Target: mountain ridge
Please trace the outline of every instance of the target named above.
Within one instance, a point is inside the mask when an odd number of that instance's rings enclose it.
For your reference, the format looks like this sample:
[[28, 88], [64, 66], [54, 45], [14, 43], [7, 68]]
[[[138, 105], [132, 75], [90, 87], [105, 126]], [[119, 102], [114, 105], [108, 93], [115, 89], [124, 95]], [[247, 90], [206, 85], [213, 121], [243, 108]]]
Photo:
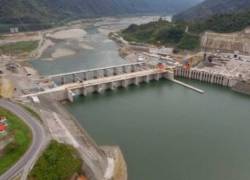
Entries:
[[250, 10], [250, 0], [205, 0], [205, 1], [180, 13], [176, 14], [173, 18], [174, 20], [183, 21], [196, 21], [205, 20], [212, 16], [217, 15], [234, 13], [238, 13], [243, 11]]
[[190, 7], [196, 3], [200, 2], [202, 0], [177, 0], [173, 2], [170, 0], [153, 0], [155, 1], [147, 0], [82, 0], [0, 0], [0, 23], [20, 23], [20, 21], [23, 23], [42, 23], [55, 22], [59, 20], [74, 19], [88, 17], [107, 16], [128, 14], [135, 13], [142, 13], [159, 12], [172, 13], [176, 11], [180, 11], [187, 7]]

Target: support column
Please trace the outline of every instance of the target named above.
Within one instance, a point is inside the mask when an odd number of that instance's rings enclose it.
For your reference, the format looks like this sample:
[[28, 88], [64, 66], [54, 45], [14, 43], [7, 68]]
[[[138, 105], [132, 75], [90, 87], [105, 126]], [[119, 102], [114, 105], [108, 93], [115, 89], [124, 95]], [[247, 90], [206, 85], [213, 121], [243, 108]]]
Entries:
[[109, 89], [110, 88], [112, 90], [116, 90], [117, 88], [116, 82], [111, 82], [110, 85]]
[[83, 96], [87, 96], [88, 95], [88, 91], [87, 88], [82, 88], [82, 94]]
[[212, 77], [210, 73], [209, 74], [209, 82], [208, 80], [209, 84], [211, 81], [211, 77]]
[[85, 80], [89, 80], [89, 72], [85, 72]]
[[[172, 81], [175, 80], [174, 71], [169, 71], [167, 72], [163, 74], [162, 73], [162, 77], [164, 77], [164, 78]], [[161, 75], [160, 74], [160, 76], [161, 76]]]
[[185, 77], [188, 78], [189, 76], [189, 72], [190, 71], [186, 70], [186, 74]]
[[191, 70], [191, 79], [193, 79], [193, 70]]
[[227, 85], [228, 80], [226, 76], [224, 76], [222, 85], [224, 86], [228, 86]]
[[123, 80], [122, 83], [122, 87], [127, 88], [129, 86], [128, 81], [129, 80]]
[[76, 74], [72, 74], [73, 81], [75, 84], [76, 80]]
[[84, 71], [82, 74], [82, 81], [85, 81], [86, 79]]
[[74, 92], [73, 92], [69, 89], [65, 90], [67, 91], [67, 95], [68, 99], [70, 102], [74, 102], [74, 96], [75, 96]]
[[94, 74], [94, 79], [98, 79], [99, 78], [99, 74], [98, 70], [97, 70], [93, 72]]
[[207, 82], [208, 78], [208, 74], [206, 72], [205, 74], [205, 82]]
[[155, 75], [155, 80], [159, 81], [160, 79], [160, 74], [158, 73], [156, 74]]
[[131, 65], [131, 72], [136, 72], [136, 65]]
[[202, 81], [204, 80], [205, 73], [203, 72], [201, 72], [199, 80]]
[[178, 75], [177, 70], [176, 68], [174, 71], [174, 75], [177, 76]]
[[128, 66], [123, 66], [122, 69], [123, 69], [123, 73], [128, 73]]
[[146, 75], [145, 78], [145, 82], [148, 83], [150, 82], [150, 75]]
[[192, 79], [192, 70], [189, 70], [189, 79]]
[[104, 72], [101, 68], [101, 70], [98, 70], [98, 78], [100, 78], [104, 77]]
[[218, 74], [217, 79], [217, 84], [219, 84], [220, 80], [220, 76]]
[[220, 85], [224, 85], [223, 84], [224, 77], [222, 75], [220, 78]]
[[104, 76], [107, 77], [109, 76], [109, 69], [104, 69], [103, 72], [104, 72]]
[[65, 77], [63, 75], [61, 78], [61, 84], [64, 85], [65, 83]]
[[212, 75], [209, 73], [208, 83], [212, 82], [211, 81]]
[[212, 74], [211, 81], [212, 84], [214, 84], [214, 77], [215, 79], [214, 74]]
[[215, 84], [218, 84], [218, 75], [215, 75]]
[[115, 75], [119, 75], [119, 69], [117, 68], [113, 68], [114, 74]]
[[105, 90], [104, 85], [105, 84], [99, 84], [101, 85], [97, 85], [97, 92], [101, 94], [104, 93]]
[[139, 80], [137, 76], [134, 81], [134, 84], [137, 86], [139, 86]]

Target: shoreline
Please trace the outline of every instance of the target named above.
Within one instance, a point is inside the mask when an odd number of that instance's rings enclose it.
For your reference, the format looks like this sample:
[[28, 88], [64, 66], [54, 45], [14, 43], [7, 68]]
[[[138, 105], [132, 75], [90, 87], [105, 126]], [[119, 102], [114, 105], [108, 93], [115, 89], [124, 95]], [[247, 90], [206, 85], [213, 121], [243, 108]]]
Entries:
[[[229, 87], [231, 91], [239, 93], [246, 95], [250, 95], [250, 79], [246, 80], [244, 80], [240, 77], [233, 76], [229, 74], [229, 72], [224, 75], [217, 72], [209, 72], [214, 70], [210, 69], [208, 73], [207, 70], [202, 68], [200, 69], [196, 67], [199, 65], [194, 65], [196, 66], [192, 67], [188, 70], [182, 67], [183, 68], [176, 68], [175, 75], [177, 77], [182, 77], [190, 80], [195, 79], [199, 80], [203, 82], [213, 84], [217, 84], [221, 85], [225, 87]], [[141, 52], [148, 52], [151, 47], [156, 47], [154, 46], [149, 44], [149, 45], [132, 44], [115, 32], [110, 34], [109, 35], [110, 39], [114, 40], [119, 47], [119, 52], [120, 56], [129, 61], [131, 53], [139, 53], [144, 54]], [[198, 71], [196, 72], [200, 74], [196, 76], [192, 75], [192, 73]], [[245, 74], [248, 75], [250, 78], [250, 74]], [[217, 78], [221, 78], [220, 80], [218, 79], [217, 81]], [[203, 52], [201, 51], [196, 54]], [[245, 56], [247, 55], [243, 55], [241, 56]], [[136, 58], [134, 57], [132, 56], [132, 58]]]
[[[55, 29], [47, 30], [45, 31], [47, 32], [54, 33], [60, 31], [66, 31], [70, 29], [71, 29], [76, 26], [80, 26], [83, 24], [76, 24], [74, 25], [72, 26], [74, 27], [70, 27], [70, 24], [69, 26], [65, 26], [56, 28], [56, 31]], [[39, 72], [39, 71], [34, 68], [31, 63], [31, 59], [21, 62], [24, 64], [27, 64], [32, 69], [37, 72], [37, 76], [39, 77], [43, 77], [42, 76]], [[45, 50], [51, 46], [51, 42], [53, 43], [52, 41], [50, 42], [44, 42], [45, 44], [43, 47], [41, 44], [40, 50], [42, 49], [42, 51], [40, 51], [40, 57], [41, 56]], [[102, 29], [103, 33], [107, 33], [108, 30], [104, 29]], [[64, 108], [65, 113], [71, 114], [69, 113], [71, 112], [69, 112], [65, 109]], [[84, 127], [77, 125], [75, 125], [80, 127], [78, 127], [79, 129], [83, 128], [84, 130]], [[42, 34], [44, 35], [41, 37], [45, 38], [46, 34]], [[124, 180], [125, 180], [128, 178], [126, 177]], [[42, 39], [44, 40], [46, 41], [46, 39]], [[126, 171], [126, 175], [127, 177], [127, 173]], [[51, 38], [50, 36], [49, 38]], [[72, 55], [72, 52], [71, 53]], [[67, 53], [66, 54], [67, 56]]]
[[[106, 154], [116, 160], [113, 172], [114, 177], [118, 177], [114, 180], [127, 180], [127, 169], [126, 162], [123, 156], [122, 152], [118, 146], [109, 146], [105, 145], [104, 147], [102, 146], [95, 147], [98, 149], [103, 149], [98, 153], [102, 154]], [[49, 34], [57, 32], [65, 32], [75, 27], [76, 26], [81, 26], [81, 24], [76, 24], [78, 25], [73, 25], [74, 27], [67, 26], [65, 27], [61, 27], [54, 29], [47, 30], [43, 35], [43, 39], [42, 39], [39, 47], [36, 52], [32, 53], [37, 55], [34, 57], [37, 58], [41, 57], [44, 52], [48, 48], [55, 45], [50, 39], [52, 38], [53, 39], [53, 37], [49, 36], [49, 40], [46, 38], [47, 34]], [[57, 108], [54, 109], [55, 112], [64, 112], [69, 117], [71, 117], [72, 123], [75, 124], [75, 128], [72, 129], [78, 129], [82, 132], [82, 136], [83, 136], [85, 140], [90, 139], [91, 143], [95, 144], [95, 141], [91, 139], [91, 138], [88, 134], [87, 136], [87, 131], [80, 125], [73, 115], [64, 108], [61, 107], [60, 110]], [[42, 77], [38, 70], [33, 67], [31, 63], [31, 58], [29, 58], [22, 63], [24, 64], [32, 70], [35, 71], [38, 77]], [[65, 49], [59, 49], [59, 51], [64, 51], [64, 52], [56, 52], [59, 54], [54, 54], [54, 59], [61, 57], [62, 57], [62, 55], [68, 56], [66, 55], [74, 55], [73, 51], [69, 51], [65, 53], [65, 51]], [[84, 170], [86, 170], [89, 177], [95, 177], [95, 171], [90, 167]], [[61, 40], [65, 40], [65, 34], [61, 34], [58, 38], [54, 38], [55, 39]], [[82, 44], [83, 48], [89, 49], [93, 48], [85, 44]], [[54, 103], [59, 103], [58, 106], [63, 106], [63, 102], [56, 102]], [[53, 101], [53, 98], [48, 98]], [[100, 163], [99, 165], [96, 166], [100, 166]], [[83, 162], [85, 162], [84, 159]]]

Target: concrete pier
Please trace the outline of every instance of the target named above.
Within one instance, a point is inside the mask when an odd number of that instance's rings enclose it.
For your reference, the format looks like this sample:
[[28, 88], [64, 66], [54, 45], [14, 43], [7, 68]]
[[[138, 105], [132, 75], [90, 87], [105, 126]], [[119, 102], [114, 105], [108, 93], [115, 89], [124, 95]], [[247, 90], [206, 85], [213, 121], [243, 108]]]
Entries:
[[232, 87], [235, 83], [235, 79], [230, 77], [230, 76], [224, 74], [220, 74], [213, 72], [207, 72], [201, 69], [190, 69], [178, 68], [174, 70], [174, 76], [177, 77], [181, 77], [196, 80], [198, 80], [202, 82], [206, 82], [208, 83], [215, 84], [227, 87]]
[[174, 82], [188, 88], [193, 90], [202, 94], [206, 92], [200, 89], [187, 84], [177, 80], [173, 80], [173, 82]]

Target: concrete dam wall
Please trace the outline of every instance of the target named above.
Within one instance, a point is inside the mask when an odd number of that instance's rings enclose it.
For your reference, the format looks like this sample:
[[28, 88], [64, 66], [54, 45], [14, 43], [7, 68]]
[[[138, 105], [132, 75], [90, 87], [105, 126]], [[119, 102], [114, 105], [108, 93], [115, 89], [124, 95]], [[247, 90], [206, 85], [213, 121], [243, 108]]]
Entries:
[[198, 80], [202, 82], [206, 82], [208, 83], [215, 84], [227, 87], [233, 87], [238, 81], [235, 79], [226, 75], [216, 73], [212, 72], [208, 72], [201, 70], [195, 69], [191, 69], [177, 68], [174, 72], [175, 77], [181, 77], [194, 80]]

